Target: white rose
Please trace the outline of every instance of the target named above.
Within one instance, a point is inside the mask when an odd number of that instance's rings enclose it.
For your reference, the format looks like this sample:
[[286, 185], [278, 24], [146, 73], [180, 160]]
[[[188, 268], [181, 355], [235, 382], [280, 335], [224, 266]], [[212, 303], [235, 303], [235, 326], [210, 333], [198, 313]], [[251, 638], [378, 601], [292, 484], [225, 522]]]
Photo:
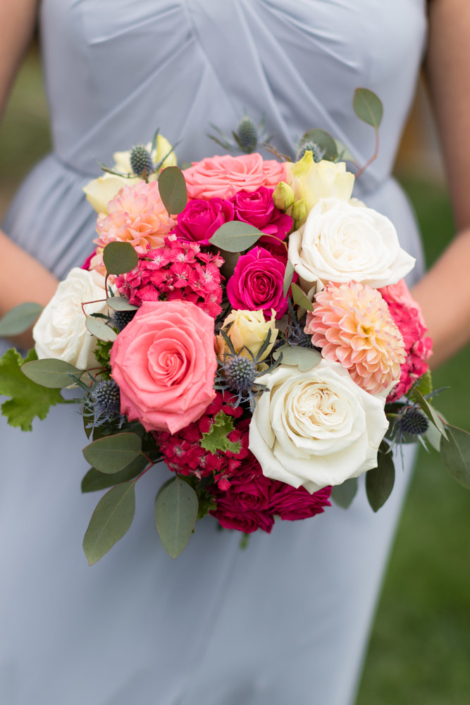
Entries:
[[[107, 205], [117, 194], [124, 186], [129, 186], [137, 183], [142, 180], [138, 177], [132, 178], [126, 178], [105, 172], [103, 176], [89, 182], [83, 189], [89, 202], [98, 213], [103, 213], [107, 216]], [[173, 152], [169, 153], [171, 149], [171, 145], [166, 138], [159, 134], [157, 141], [157, 145], [152, 154], [153, 164], [157, 164], [167, 156], [160, 170], [169, 166], [176, 166], [177, 160]], [[113, 170], [123, 174], [128, 174], [132, 172], [130, 161], [131, 150], [123, 152], [117, 152], [113, 154], [114, 162]], [[156, 173], [149, 176], [149, 181], [155, 180], [159, 177]], [[144, 146], [149, 152], [151, 149], [151, 142]]]
[[86, 318], [82, 309], [82, 303], [93, 301], [100, 301], [86, 306], [86, 314], [97, 313], [104, 313], [108, 309], [105, 300], [104, 278], [95, 272], [74, 268], [70, 272], [65, 280], [60, 283], [54, 296], [44, 309], [33, 329], [33, 336], [35, 343], [35, 348], [39, 359], [52, 358], [63, 360], [82, 370], [96, 365], [94, 353], [96, 345], [96, 338], [90, 334], [86, 326]]
[[347, 371], [339, 364], [322, 359], [319, 364], [307, 372], [299, 372], [297, 367], [283, 365], [259, 378], [259, 382], [266, 385], [269, 390], [260, 395], [250, 424], [249, 447], [260, 463], [264, 475], [296, 487], [304, 486], [310, 493], [329, 485], [338, 485], [377, 466], [377, 452], [389, 425], [384, 410], [385, 398], [372, 396], [353, 382]]
[[311, 211], [304, 225], [289, 237], [289, 259], [302, 280], [309, 282], [321, 281], [324, 285], [329, 282], [347, 283], [352, 280], [378, 288], [394, 284], [407, 275], [414, 268], [415, 260], [401, 248], [395, 228], [388, 218], [360, 203], [349, 203], [336, 199], [322, 199]]

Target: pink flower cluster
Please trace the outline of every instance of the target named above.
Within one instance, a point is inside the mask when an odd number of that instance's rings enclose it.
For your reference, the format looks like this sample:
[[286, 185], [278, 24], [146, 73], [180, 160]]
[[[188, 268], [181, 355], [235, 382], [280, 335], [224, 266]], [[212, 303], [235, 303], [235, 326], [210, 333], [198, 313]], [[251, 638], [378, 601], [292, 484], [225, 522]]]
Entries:
[[139, 253], [139, 265], [130, 272], [116, 278], [116, 285], [120, 293], [128, 298], [132, 305], [140, 306], [144, 301], [173, 300], [182, 300], [193, 303], [215, 319], [221, 310], [222, 293], [220, 268], [224, 262], [222, 257], [209, 253], [203, 253], [197, 243], [187, 243], [178, 241], [175, 235], [165, 237], [164, 246]]

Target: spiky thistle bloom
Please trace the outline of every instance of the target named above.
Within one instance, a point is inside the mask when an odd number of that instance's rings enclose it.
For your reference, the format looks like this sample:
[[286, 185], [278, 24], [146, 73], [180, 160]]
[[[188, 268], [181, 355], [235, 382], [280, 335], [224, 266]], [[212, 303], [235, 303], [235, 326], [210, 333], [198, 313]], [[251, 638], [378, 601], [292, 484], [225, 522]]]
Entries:
[[320, 148], [318, 144], [312, 141], [305, 141], [307, 142], [302, 142], [298, 150], [295, 161], [300, 161], [308, 150], [312, 152], [313, 160], [317, 163], [321, 161], [325, 155], [325, 149]]
[[119, 428], [125, 420], [120, 411], [120, 391], [118, 385], [113, 379], [98, 381], [94, 380], [92, 387], [89, 391], [84, 403], [83, 412], [85, 417], [92, 420], [88, 425], [90, 429], [104, 424], [118, 422]]
[[406, 407], [405, 412], [397, 418], [397, 429], [403, 433], [417, 436], [425, 434], [429, 427], [429, 422], [427, 418], [419, 408], [414, 406], [410, 407]]
[[311, 334], [313, 345], [322, 349], [322, 356], [331, 361], [336, 361], [349, 370], [352, 378], [359, 386], [372, 394], [376, 394], [389, 387], [400, 378], [401, 366], [405, 361], [405, 348], [402, 336], [391, 316], [387, 304], [377, 290], [357, 282], [339, 285], [331, 284], [321, 292], [317, 294], [313, 312], [308, 312], [305, 332]]
[[147, 178], [154, 170], [154, 164], [150, 153], [144, 145], [137, 145], [132, 148], [130, 156], [130, 165], [134, 174], [140, 177]]

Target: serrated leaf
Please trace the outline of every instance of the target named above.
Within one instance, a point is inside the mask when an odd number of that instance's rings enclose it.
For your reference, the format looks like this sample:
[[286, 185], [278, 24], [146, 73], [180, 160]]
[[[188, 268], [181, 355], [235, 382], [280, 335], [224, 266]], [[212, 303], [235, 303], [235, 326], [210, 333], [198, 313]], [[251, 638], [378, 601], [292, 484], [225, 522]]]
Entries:
[[44, 307], [35, 303], [26, 302], [17, 306], [9, 311], [0, 321], [0, 337], [14, 336], [22, 333], [29, 329], [36, 321]]
[[378, 130], [382, 121], [383, 115], [383, 106], [382, 102], [376, 94], [368, 89], [364, 88], [357, 88], [354, 93], [353, 106], [355, 113], [359, 119]]
[[352, 478], [339, 485], [333, 486], [331, 496], [334, 502], [343, 509], [348, 509], [357, 493], [358, 487], [358, 482], [357, 478]]
[[273, 354], [273, 357], [276, 361], [282, 353], [282, 364], [289, 366], [297, 366], [300, 372], [306, 372], [318, 365], [321, 360], [321, 354], [315, 350], [298, 346], [293, 346], [286, 344], [277, 349]]
[[81, 484], [81, 490], [83, 494], [110, 488], [115, 485], [133, 480], [145, 469], [147, 462], [143, 456], [139, 456], [120, 472], [112, 474], [105, 474], [98, 471], [94, 468], [91, 468], [84, 477]]
[[415, 389], [413, 393], [414, 400], [418, 403], [421, 409], [444, 437], [447, 438], [446, 431], [443, 423], [438, 413], [429, 403], [423, 396], [419, 390]]
[[198, 513], [198, 500], [195, 490], [187, 483], [177, 476], [162, 486], [157, 495], [155, 505], [155, 516], [156, 526], [163, 546], [168, 555], [174, 559], [184, 550], [194, 529]]
[[289, 289], [292, 283], [293, 278], [295, 270], [290, 260], [288, 260], [286, 266], [283, 284], [283, 295], [285, 298], [288, 294]]
[[140, 437], [134, 433], [121, 433], [111, 436], [106, 436], [94, 441], [83, 449], [83, 454], [88, 463], [100, 472], [108, 474], [113, 474], [122, 471], [132, 462], [141, 455], [142, 442]]
[[14, 349], [8, 349], [0, 360], [0, 394], [12, 398], [2, 404], [1, 410], [11, 426], [19, 427], [24, 431], [31, 431], [33, 418], [45, 419], [51, 406], [55, 405], [63, 401], [60, 390], [46, 388], [37, 384], [24, 375], [21, 370], [22, 364], [38, 359], [35, 351], [31, 350], [25, 359]]
[[106, 302], [109, 307], [116, 311], [134, 311], [138, 309], [138, 307], [130, 304], [126, 297], [109, 297]]
[[103, 253], [103, 261], [108, 275], [117, 275], [124, 274], [135, 268], [138, 264], [138, 257], [132, 245], [128, 242], [124, 242], [114, 241], [105, 246]]
[[105, 342], [113, 342], [117, 339], [117, 335], [115, 331], [105, 323], [101, 320], [88, 316], [86, 320], [86, 326], [89, 332], [97, 338]]
[[223, 452], [231, 452], [235, 454], [239, 453], [241, 449], [241, 442], [233, 442], [228, 439], [228, 434], [234, 430], [233, 418], [222, 411], [216, 415], [209, 431], [204, 433], [200, 443], [201, 447], [209, 452], [214, 453], [219, 450]]
[[135, 482], [130, 482], [117, 485], [104, 495], [98, 504], [92, 516], [83, 541], [83, 548], [89, 564], [93, 565], [105, 555], [128, 531], [132, 523], [135, 512]]
[[298, 305], [304, 309], [308, 311], [313, 311], [313, 305], [302, 290], [297, 284], [293, 283], [292, 282], [291, 286], [293, 301], [294, 305]]
[[176, 215], [182, 212], [186, 206], [188, 197], [187, 194], [187, 188], [184, 176], [180, 168], [176, 166], [171, 166], [164, 169], [161, 173], [158, 180], [159, 192], [161, 198], [169, 215]]
[[414, 394], [416, 390], [420, 392], [423, 397], [425, 397], [433, 391], [433, 388], [431, 372], [429, 370], [421, 376], [417, 382], [410, 397], [415, 401], [418, 401]]
[[222, 225], [208, 241], [213, 245], [228, 252], [235, 253], [242, 252], [249, 249], [265, 234], [253, 226], [240, 221], [232, 221]]
[[22, 373], [31, 380], [44, 387], [55, 389], [61, 389], [69, 386], [75, 382], [70, 376], [71, 374], [80, 376], [81, 371], [69, 363], [56, 359], [41, 359], [25, 363], [21, 369]]
[[466, 488], [470, 490], [470, 434], [460, 428], [448, 425], [446, 428], [447, 432], [447, 439], [441, 436], [440, 450], [443, 463], [448, 472], [462, 485]]
[[336, 159], [338, 152], [335, 140], [333, 138], [329, 133], [321, 129], [316, 128], [308, 131], [302, 136], [302, 143], [309, 142], [315, 142], [324, 153], [323, 160], [333, 161]]
[[366, 492], [369, 503], [374, 512], [377, 512], [385, 503], [389, 497], [393, 489], [395, 480], [395, 471], [392, 453], [378, 452], [378, 467], [367, 472], [366, 477]]

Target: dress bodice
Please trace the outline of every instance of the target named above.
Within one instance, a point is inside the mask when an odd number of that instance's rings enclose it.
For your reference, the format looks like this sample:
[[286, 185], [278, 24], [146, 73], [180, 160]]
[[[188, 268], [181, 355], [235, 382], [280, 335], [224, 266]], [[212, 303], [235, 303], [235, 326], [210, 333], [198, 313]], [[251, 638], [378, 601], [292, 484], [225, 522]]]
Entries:
[[372, 89], [381, 97], [385, 107], [380, 156], [366, 176], [370, 188], [382, 182], [391, 172], [400, 136], [413, 95], [426, 37], [426, 0], [166, 0], [42, 0], [41, 25], [46, 83], [50, 103], [55, 152], [65, 163], [84, 173], [97, 173], [96, 159], [109, 164], [112, 152], [150, 139], [157, 125], [172, 142], [183, 140], [176, 153], [186, 162], [221, 151], [206, 136], [211, 122], [230, 133], [245, 109], [256, 119], [266, 116], [267, 129], [280, 151], [293, 153], [296, 141], [308, 128], [321, 127], [346, 143], [359, 162], [365, 162], [375, 149], [373, 131], [356, 118], [351, 107], [354, 90], [358, 85]]

